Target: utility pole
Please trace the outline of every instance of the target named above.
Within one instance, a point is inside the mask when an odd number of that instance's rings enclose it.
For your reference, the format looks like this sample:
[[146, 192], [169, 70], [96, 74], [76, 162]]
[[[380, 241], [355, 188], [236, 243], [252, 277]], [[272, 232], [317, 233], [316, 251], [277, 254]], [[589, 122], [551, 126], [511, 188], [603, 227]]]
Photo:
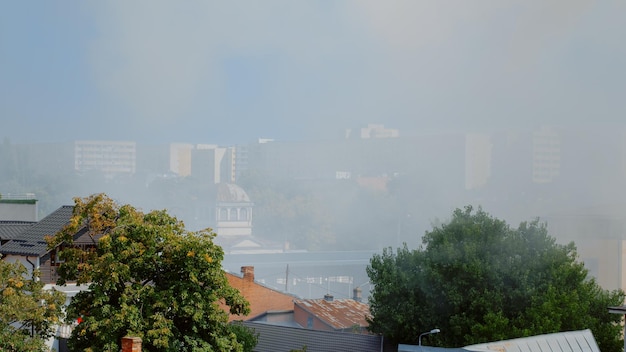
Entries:
[[290, 292], [288, 290], [289, 274], [289, 266], [287, 263], [286, 270], [286, 274], [285, 287], [285, 291], [286, 293]]

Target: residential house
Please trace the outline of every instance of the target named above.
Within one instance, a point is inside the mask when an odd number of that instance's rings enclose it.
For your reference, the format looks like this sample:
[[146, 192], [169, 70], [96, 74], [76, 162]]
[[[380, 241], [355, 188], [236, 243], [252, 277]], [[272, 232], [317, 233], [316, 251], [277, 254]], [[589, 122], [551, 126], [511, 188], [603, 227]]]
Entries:
[[29, 227], [37, 222], [31, 221], [8, 221], [0, 220], [0, 247], [6, 243], [11, 240], [16, 238]]
[[252, 321], [246, 321], [242, 323], [259, 334], [258, 342], [253, 351], [262, 352], [291, 351], [324, 352], [351, 352], [355, 351], [364, 352], [396, 352], [398, 347], [394, 344], [388, 343], [382, 336], [369, 334], [356, 334], [343, 332], [315, 330], [270, 324], [262, 322]]
[[[0, 253], [4, 260], [11, 262], [21, 262], [29, 271], [30, 275], [34, 269], [39, 269], [41, 273], [40, 279], [47, 284], [54, 284], [58, 278], [57, 269], [60, 264], [59, 259], [57, 255], [59, 248], [49, 249], [46, 240], [46, 236], [52, 236], [63, 228], [68, 224], [73, 213], [73, 206], [62, 206], [38, 222], [30, 224], [20, 224], [13, 222], [0, 222], [0, 233], [6, 234], [13, 232], [12, 239], [4, 241], [0, 248]], [[82, 229], [74, 235], [74, 245], [86, 248], [95, 248], [97, 239], [90, 236], [86, 233], [86, 229]]]
[[293, 308], [294, 310], [294, 320], [301, 326], [310, 329], [332, 331], [339, 331], [359, 333], [366, 333], [368, 325], [366, 317], [370, 316], [369, 306], [366, 304], [353, 299], [335, 299], [332, 295], [326, 294], [323, 299], [317, 299], [295, 300]]
[[590, 330], [570, 331], [499, 341], [453, 348], [445, 348], [422, 345], [392, 344], [379, 335], [369, 335], [313, 330], [289, 327], [246, 321], [245, 325], [259, 333], [259, 339], [254, 351], [263, 352], [302, 350], [306, 346], [306, 352], [350, 352], [354, 351], [367, 352], [485, 352], [499, 351], [504, 352], [517, 352], [521, 351], [534, 352], [578, 352], [582, 351], [595, 352], [601, 352]]
[[[226, 274], [229, 284], [240, 291], [243, 296], [247, 299], [250, 304], [251, 311], [248, 317], [253, 318], [269, 311], [293, 311], [293, 302], [295, 296], [276, 290], [255, 281], [254, 276], [254, 266], [243, 266], [241, 269], [242, 276], [226, 272]], [[231, 314], [228, 321], [239, 320], [246, 320], [246, 317]]]

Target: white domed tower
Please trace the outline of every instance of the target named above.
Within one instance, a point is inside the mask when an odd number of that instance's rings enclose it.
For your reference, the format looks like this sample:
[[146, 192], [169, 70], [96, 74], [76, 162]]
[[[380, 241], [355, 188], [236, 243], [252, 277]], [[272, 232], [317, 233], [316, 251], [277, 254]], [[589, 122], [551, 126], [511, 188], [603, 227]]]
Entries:
[[238, 185], [227, 183], [219, 183], [217, 187], [215, 214], [216, 223], [215, 232], [220, 236], [250, 236], [252, 233], [252, 212], [253, 204], [245, 191]]

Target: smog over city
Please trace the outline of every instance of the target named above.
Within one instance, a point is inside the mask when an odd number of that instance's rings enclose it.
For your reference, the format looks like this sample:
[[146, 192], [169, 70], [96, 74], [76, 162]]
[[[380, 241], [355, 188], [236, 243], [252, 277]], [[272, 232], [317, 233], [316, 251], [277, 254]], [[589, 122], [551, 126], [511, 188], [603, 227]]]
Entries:
[[[222, 191], [218, 184], [233, 184], [231, 195], [244, 197], [222, 202], [244, 201], [236, 213], [252, 227], [240, 231], [266, 250], [321, 252], [346, 251], [380, 251], [387, 246], [419, 248], [423, 233], [448, 220], [455, 208], [479, 207], [514, 226], [539, 218], [547, 223], [549, 233], [564, 242], [623, 236], [626, 223], [626, 45], [626, 3], [622, 1], [337, 1], [307, 1], [218, 2], [210, 1], [3, 2], [0, 8], [0, 195], [4, 196], [32, 194], [38, 199], [40, 219], [75, 198], [103, 192], [122, 204], [130, 203], [144, 210], [167, 209], [193, 230], [215, 226], [221, 215], [214, 206]], [[98, 169], [85, 151], [92, 141], [101, 154], [119, 147], [132, 149], [129, 169]], [[364, 272], [349, 280], [352, 287], [367, 281]], [[235, 242], [223, 241], [226, 254]], [[593, 275], [597, 261], [588, 261]]]

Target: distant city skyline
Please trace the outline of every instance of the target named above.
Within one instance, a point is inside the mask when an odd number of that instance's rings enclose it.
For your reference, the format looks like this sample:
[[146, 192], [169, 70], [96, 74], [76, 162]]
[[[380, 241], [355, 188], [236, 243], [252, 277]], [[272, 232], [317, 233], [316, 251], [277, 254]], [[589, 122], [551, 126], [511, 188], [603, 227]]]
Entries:
[[241, 4], [206, 2], [171, 3], [162, 1], [146, 2], [5, 2], [0, 5], [0, 138], [17, 143], [66, 142], [77, 140], [129, 140], [141, 143], [184, 142], [230, 145], [248, 143], [261, 138], [284, 140], [323, 139], [342, 135], [347, 128], [359, 128], [374, 122], [405, 133], [433, 130], [471, 131], [561, 124], [625, 126], [626, 48], [620, 44], [626, 34], [626, 3], [618, 1], [515, 1], [503, 3], [493, 0], [465, 3], [361, 0], [340, 2], [318, 1], [299, 3], [280, 1]]

